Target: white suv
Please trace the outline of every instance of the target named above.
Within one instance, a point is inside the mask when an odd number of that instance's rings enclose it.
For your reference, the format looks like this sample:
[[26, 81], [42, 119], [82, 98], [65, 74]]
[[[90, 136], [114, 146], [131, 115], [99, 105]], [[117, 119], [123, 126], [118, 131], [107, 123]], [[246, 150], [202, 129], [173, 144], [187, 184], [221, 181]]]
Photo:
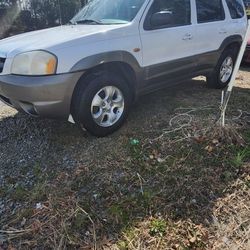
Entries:
[[228, 83], [232, 73], [235, 61], [247, 27], [247, 20], [242, 0], [92, 0], [74, 17], [68, 25], [24, 34], [6, 39], [0, 41], [0, 99], [9, 105], [34, 116], [74, 120], [76, 124], [97, 136], [104, 136], [113, 132], [119, 128], [126, 119], [130, 106], [138, 95], [190, 78], [200, 75], [206, 76], [208, 85], [217, 88], [224, 88]]

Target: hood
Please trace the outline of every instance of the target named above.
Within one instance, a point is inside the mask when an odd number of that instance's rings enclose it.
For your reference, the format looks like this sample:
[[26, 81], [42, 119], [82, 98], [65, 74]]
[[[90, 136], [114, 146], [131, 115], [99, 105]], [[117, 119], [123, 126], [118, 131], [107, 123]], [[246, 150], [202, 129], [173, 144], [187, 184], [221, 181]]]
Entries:
[[[73, 46], [69, 42], [87, 37], [90, 37], [96, 34], [103, 36], [110, 30], [119, 29], [120, 27], [124, 27], [124, 25], [67, 25], [63, 26], [25, 33], [1, 40], [0, 41], [0, 57], [12, 57], [19, 53], [35, 50], [49, 50], [58, 46], [62, 47]], [[80, 41], [84, 43], [83, 39]]]

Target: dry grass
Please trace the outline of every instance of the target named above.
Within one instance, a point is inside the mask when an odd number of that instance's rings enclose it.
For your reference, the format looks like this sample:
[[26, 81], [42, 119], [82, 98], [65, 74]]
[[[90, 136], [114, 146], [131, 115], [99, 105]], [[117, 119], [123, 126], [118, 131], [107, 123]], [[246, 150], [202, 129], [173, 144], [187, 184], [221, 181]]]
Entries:
[[[6, 160], [0, 162], [14, 168], [20, 159], [15, 160], [13, 165], [7, 162], [8, 158], [15, 158], [12, 151], [22, 145], [21, 150], [30, 153], [32, 157], [20, 171], [24, 171], [21, 177], [9, 176], [6, 180], [7, 185], [0, 192], [8, 200], [14, 200], [22, 205], [13, 212], [9, 209], [0, 220], [1, 225], [0, 238], [0, 246], [4, 249], [90, 249], [132, 250], [143, 249], [147, 250], [186, 249], [249, 249], [250, 187], [250, 138], [248, 113], [235, 110], [235, 103], [241, 103], [239, 108], [243, 111], [250, 110], [249, 93], [245, 89], [232, 96], [231, 104], [227, 116], [227, 127], [223, 129], [215, 123], [219, 103], [220, 93], [213, 90], [206, 90], [202, 83], [196, 82], [190, 90], [190, 85], [180, 92], [162, 93], [143, 98], [141, 105], [132, 112], [130, 120], [118, 133], [107, 138], [97, 139], [82, 135], [71, 126], [52, 122], [42, 123], [33, 119], [28, 120], [23, 116], [9, 117], [8, 109], [4, 108], [1, 124], [4, 139], [0, 146], [1, 154]], [[29, 188], [20, 186], [10, 189], [18, 179], [22, 185], [26, 170], [32, 169], [35, 181]], [[39, 159], [39, 164], [31, 165]]]
[[[232, 189], [226, 196], [218, 200], [215, 205], [213, 213], [214, 221], [214, 226], [213, 226], [215, 234], [211, 242], [211, 249], [229, 249], [227, 250], [235, 249], [250, 249], [250, 189], [249, 191], [250, 178], [249, 174], [245, 174], [242, 178], [237, 180], [232, 184], [230, 188]], [[249, 164], [243, 167], [249, 168]]]
[[[124, 187], [134, 191], [120, 196], [111, 183], [107, 186], [106, 180], [100, 183], [102, 189], [109, 188], [109, 196], [104, 192], [99, 195], [106, 197], [99, 206], [87, 193], [86, 197], [79, 195], [79, 189], [83, 186], [91, 169], [87, 167], [79, 167], [72, 173], [62, 172], [50, 181], [39, 185], [31, 191], [29, 203], [40, 201], [37, 208], [32, 209], [30, 215], [22, 216], [25, 211], [20, 211], [19, 215], [6, 224], [0, 232], [2, 237], [22, 249], [27, 249], [38, 246], [54, 249], [80, 248], [85, 249], [179, 249], [248, 249], [249, 243], [249, 204], [250, 199], [249, 186], [250, 175], [248, 167], [245, 163], [249, 156], [248, 151], [243, 151], [246, 144], [239, 132], [234, 128], [222, 128], [202, 125], [194, 113], [187, 126], [182, 126], [180, 121], [176, 122], [176, 117], [183, 117], [177, 113], [171, 121], [169, 132], [170, 137], [157, 136], [157, 139], [140, 141], [134, 140], [128, 142], [128, 150], [130, 157], [125, 166], [129, 178], [125, 180]], [[128, 171], [128, 166], [137, 166], [136, 176]], [[181, 129], [174, 129], [173, 120], [181, 127]], [[108, 238], [110, 227], [114, 236]], [[180, 147], [173, 151], [173, 147]], [[104, 213], [105, 219], [100, 217]], [[117, 239], [116, 232], [120, 235]], [[212, 194], [213, 198], [207, 196]], [[213, 176], [214, 172], [218, 177]]]

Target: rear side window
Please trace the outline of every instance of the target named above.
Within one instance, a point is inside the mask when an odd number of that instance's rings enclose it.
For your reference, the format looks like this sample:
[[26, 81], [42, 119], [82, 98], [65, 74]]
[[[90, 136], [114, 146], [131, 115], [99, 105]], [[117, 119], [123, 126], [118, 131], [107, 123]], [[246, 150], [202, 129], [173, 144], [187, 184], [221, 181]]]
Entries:
[[236, 19], [241, 18], [244, 16], [244, 7], [242, 5], [242, 1], [240, 0], [226, 0], [232, 19]]
[[198, 23], [202, 23], [218, 21], [226, 19], [225, 18], [225, 14], [222, 2], [222, 0], [196, 0], [197, 15]]

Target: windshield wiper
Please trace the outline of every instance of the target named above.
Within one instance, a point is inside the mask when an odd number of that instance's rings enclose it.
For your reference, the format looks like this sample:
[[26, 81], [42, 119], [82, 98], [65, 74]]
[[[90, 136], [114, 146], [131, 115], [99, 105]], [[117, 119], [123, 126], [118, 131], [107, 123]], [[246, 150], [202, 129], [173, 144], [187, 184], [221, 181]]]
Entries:
[[103, 23], [97, 20], [87, 19], [83, 19], [85, 20], [79, 20], [74, 23], [79, 24], [94, 24], [103, 25]]

